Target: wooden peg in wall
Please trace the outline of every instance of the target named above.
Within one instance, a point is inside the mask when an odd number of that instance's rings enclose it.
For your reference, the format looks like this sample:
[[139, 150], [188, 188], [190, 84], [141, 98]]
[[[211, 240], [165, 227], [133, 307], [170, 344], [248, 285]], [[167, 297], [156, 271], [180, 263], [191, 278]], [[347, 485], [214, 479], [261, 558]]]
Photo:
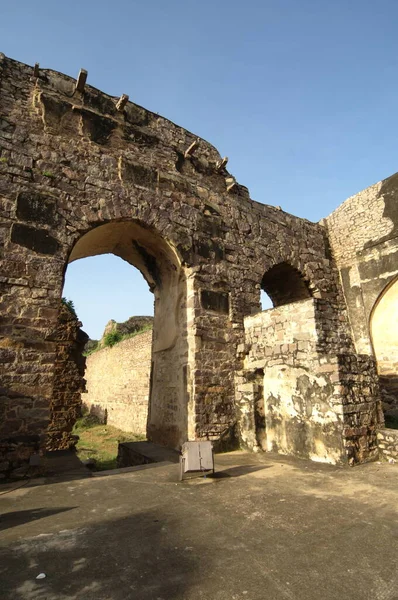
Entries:
[[119, 111], [123, 111], [123, 110], [127, 103], [129, 99], [129, 96], [125, 94], [122, 94], [116, 104], [116, 109]]
[[184, 156], [186, 158], [192, 154], [198, 146], [199, 144], [199, 139], [196, 139], [188, 148], [185, 152]]
[[223, 157], [218, 163], [217, 161], [216, 170], [218, 171], [222, 171], [226, 166], [228, 162], [228, 157]]
[[227, 177], [225, 180], [227, 188], [227, 192], [233, 191], [234, 189], [237, 185], [237, 183], [234, 177]]
[[78, 76], [76, 83], [75, 90], [83, 94], [88, 74], [86, 70], [82, 69], [81, 69]]

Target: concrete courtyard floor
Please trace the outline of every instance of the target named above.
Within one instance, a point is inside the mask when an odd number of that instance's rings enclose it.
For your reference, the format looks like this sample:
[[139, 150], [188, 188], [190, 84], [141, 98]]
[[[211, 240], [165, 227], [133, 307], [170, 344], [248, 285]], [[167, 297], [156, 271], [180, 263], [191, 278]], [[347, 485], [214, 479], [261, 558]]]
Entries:
[[[260, 455], [234, 452], [216, 456], [217, 478], [196, 478], [178, 483], [178, 465], [166, 463], [125, 473], [99, 477], [83, 477], [78, 473], [32, 481], [12, 491], [19, 483], [0, 486], [0, 599], [9, 600], [252, 600], [306, 599], [398, 600], [398, 531], [397, 520], [398, 498], [398, 465], [372, 463], [350, 469], [317, 464], [268, 454]], [[42, 571], [47, 578], [35, 580]]]

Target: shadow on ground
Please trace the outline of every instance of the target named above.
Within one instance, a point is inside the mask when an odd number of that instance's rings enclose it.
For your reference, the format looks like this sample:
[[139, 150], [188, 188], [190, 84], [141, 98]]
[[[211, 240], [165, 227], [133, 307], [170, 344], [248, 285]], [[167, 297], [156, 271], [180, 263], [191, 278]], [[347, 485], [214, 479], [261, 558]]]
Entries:
[[[110, 599], [171, 600], [183, 598], [193, 578], [200, 575], [200, 556], [204, 553], [209, 554], [205, 547], [196, 546], [194, 555], [191, 547], [187, 547], [182, 536], [171, 527], [163, 528], [167, 520], [160, 512], [144, 511], [132, 517], [123, 518], [90, 527], [61, 531], [54, 534], [42, 534], [19, 542], [1, 563], [0, 576], [2, 583], [2, 598], [32, 600]], [[45, 579], [35, 580], [40, 572], [47, 574]], [[208, 559], [207, 566], [211, 570], [211, 563]]]
[[[164, 463], [144, 469], [101, 477], [47, 480], [13, 490], [0, 497], [0, 510], [4, 524], [11, 524], [0, 536], [0, 575], [2, 600], [316, 600], [397, 600], [398, 581], [395, 562], [398, 550], [396, 465], [372, 463], [350, 470], [269, 456], [254, 456], [242, 452], [216, 456], [216, 473], [221, 479], [178, 482], [178, 464]], [[46, 579], [36, 580], [38, 573], [46, 573]]]
[[255, 465], [251, 464], [249, 465], [241, 465], [234, 467], [228, 468], [221, 471], [217, 471], [214, 473], [210, 473], [207, 477], [214, 479], [220, 479], [228, 477], [238, 477], [266, 469], [271, 468], [271, 465]]
[[58, 508], [44, 509], [42, 508], [30, 510], [25, 510], [10, 512], [0, 516], [0, 531], [34, 521], [56, 514], [75, 509], [76, 507], [64, 507]]

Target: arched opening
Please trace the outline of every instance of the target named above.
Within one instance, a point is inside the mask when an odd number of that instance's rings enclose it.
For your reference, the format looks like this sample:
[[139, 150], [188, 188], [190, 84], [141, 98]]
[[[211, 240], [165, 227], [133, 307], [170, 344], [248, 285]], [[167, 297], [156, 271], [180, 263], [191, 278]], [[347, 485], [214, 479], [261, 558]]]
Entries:
[[370, 317], [370, 331], [376, 360], [381, 392], [386, 426], [389, 427], [398, 428], [398, 279], [396, 279], [387, 286], [377, 300]]
[[100, 339], [109, 320], [112, 319], [118, 323], [125, 322], [129, 317], [137, 315], [147, 315], [153, 317], [154, 305], [154, 296], [141, 272], [130, 264], [113, 254], [103, 254], [76, 260], [68, 264], [65, 276], [63, 292], [63, 297], [72, 301], [79, 320], [83, 322], [83, 328], [93, 341]]
[[319, 340], [322, 333], [322, 315], [314, 298], [317, 294], [315, 289], [298, 270], [287, 263], [283, 262], [269, 269], [262, 278], [261, 288], [269, 296], [269, 303], [265, 310], [245, 317], [245, 350], [243, 376], [238, 382], [241, 439], [245, 445], [256, 450], [264, 450], [310, 458], [314, 460], [333, 463], [340, 461], [344, 450], [342, 442], [337, 448], [336, 440], [341, 438], [339, 412], [333, 408], [331, 398], [333, 387], [331, 379], [338, 375], [333, 355], [329, 365], [329, 356], [321, 353]]
[[260, 291], [260, 299], [261, 309], [262, 311], [267, 310], [268, 310], [274, 307], [273, 303], [269, 295], [262, 289]]
[[78, 418], [73, 427], [72, 434], [79, 437], [76, 447], [78, 458], [96, 470], [106, 470], [118, 466], [118, 443], [142, 441], [146, 436], [149, 396], [154, 299], [148, 285], [140, 271], [114, 254], [102, 254], [76, 260], [69, 264], [66, 271], [63, 293], [64, 298], [73, 302], [73, 309], [81, 325], [79, 329], [79, 337], [85, 334], [89, 336], [80, 359], [84, 365], [84, 379], [78, 406]]
[[[80, 238], [74, 246], [70, 254], [68, 264], [79, 260], [106, 254], [112, 254], [122, 259], [140, 271], [153, 295], [154, 312], [152, 340], [150, 342], [148, 376], [149, 397], [146, 429], [148, 440], [177, 449], [187, 438], [187, 349], [186, 322], [184, 311], [186, 303], [186, 280], [178, 256], [172, 245], [167, 242], [156, 232], [135, 221], [113, 221], [94, 228]], [[105, 378], [119, 377], [123, 370], [123, 364], [115, 365], [115, 371], [103, 374]], [[119, 388], [131, 386], [131, 381], [119, 381]]]
[[[273, 307], [277, 307], [309, 298], [312, 296], [307, 282], [298, 270], [284, 261], [270, 268], [264, 275], [261, 282], [261, 287], [272, 303]], [[264, 300], [266, 299], [263, 294]]]

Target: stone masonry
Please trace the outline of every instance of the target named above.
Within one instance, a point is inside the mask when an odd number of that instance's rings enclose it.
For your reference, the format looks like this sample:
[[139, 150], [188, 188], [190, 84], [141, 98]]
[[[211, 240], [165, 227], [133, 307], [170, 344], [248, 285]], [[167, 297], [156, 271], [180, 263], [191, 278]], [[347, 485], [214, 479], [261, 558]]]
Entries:
[[[337, 357], [320, 351], [317, 327], [317, 305], [313, 298], [292, 303], [245, 318], [245, 350], [244, 371], [237, 379], [237, 405], [242, 413], [242, 436], [249, 448], [280, 452], [331, 462], [338, 461], [342, 451], [344, 425], [340, 395], [340, 382]], [[263, 403], [261, 410], [264, 414], [263, 433], [261, 429], [261, 423], [251, 402], [252, 386], [258, 384], [256, 374], [261, 376], [261, 396]]]
[[377, 435], [380, 454], [381, 457], [389, 461], [393, 462], [398, 461], [398, 430], [394, 429], [386, 429], [388, 428], [379, 430]]
[[348, 199], [327, 218], [323, 222], [327, 228], [333, 253], [339, 273], [349, 314], [351, 329], [356, 350], [360, 354], [373, 356], [369, 324], [372, 312], [379, 298], [385, 290], [398, 276], [398, 202], [398, 173]]
[[[312, 223], [250, 199], [248, 191], [226, 170], [226, 163], [213, 146], [160, 116], [130, 102], [109, 95], [55, 71], [30, 67], [0, 55], [0, 238], [2, 242], [0, 270], [1, 310], [0, 446], [4, 454], [11, 451], [22, 461], [45, 448], [57, 375], [55, 337], [65, 271], [70, 261], [111, 251], [141, 270], [154, 294], [155, 307], [147, 436], [152, 441], [175, 448], [188, 439], [218, 439], [237, 434], [243, 442], [335, 462], [359, 462], [376, 457], [376, 433], [383, 424], [374, 356], [369, 341], [367, 314], [374, 296], [389, 278], [378, 284], [378, 274], [387, 272], [394, 245], [396, 192], [394, 177], [349, 202], [322, 223]], [[259, 317], [261, 287], [270, 293], [278, 312]], [[364, 295], [366, 307], [361, 305], [360, 289], [371, 277], [373, 294]], [[257, 410], [257, 434], [248, 432]], [[303, 300], [297, 314], [288, 305]], [[251, 398], [246, 386], [255, 379]], [[347, 220], [355, 231], [347, 237]], [[267, 395], [261, 408], [261, 387]], [[376, 213], [376, 221], [366, 210]]]
[[51, 338], [56, 342], [55, 375], [50, 410], [50, 420], [47, 430], [46, 450], [61, 450], [74, 448], [77, 439], [72, 435], [72, 430], [77, 418], [81, 415], [81, 393], [85, 391], [85, 381], [84, 377], [86, 360], [83, 355], [83, 351], [88, 338], [87, 334], [80, 329], [81, 324], [68, 308], [61, 303], [58, 319], [58, 325]]
[[152, 330], [148, 330], [118, 343], [111, 347], [100, 349], [87, 357], [85, 375], [87, 392], [82, 396], [83, 404], [90, 412], [108, 424], [127, 432], [145, 435], [147, 423], [150, 383]]
[[[371, 364], [362, 369], [353, 356], [336, 353], [328, 340], [333, 338], [333, 313], [321, 300], [309, 299], [295, 302], [245, 318], [245, 344], [238, 349], [244, 354], [244, 370], [237, 374], [237, 407], [240, 413], [242, 438], [248, 448], [280, 452], [314, 460], [333, 463], [339, 462], [344, 450], [351, 465], [357, 458], [360, 454], [363, 460], [377, 455], [376, 433], [382, 417], [374, 371]], [[362, 408], [357, 401], [365, 396], [367, 400], [366, 413], [368, 419], [366, 423], [367, 439], [366, 446], [357, 435], [358, 431], [355, 419]], [[258, 415], [258, 404], [252, 402], [259, 384], [261, 388], [263, 423]], [[347, 401], [342, 405], [341, 398], [343, 393]]]

